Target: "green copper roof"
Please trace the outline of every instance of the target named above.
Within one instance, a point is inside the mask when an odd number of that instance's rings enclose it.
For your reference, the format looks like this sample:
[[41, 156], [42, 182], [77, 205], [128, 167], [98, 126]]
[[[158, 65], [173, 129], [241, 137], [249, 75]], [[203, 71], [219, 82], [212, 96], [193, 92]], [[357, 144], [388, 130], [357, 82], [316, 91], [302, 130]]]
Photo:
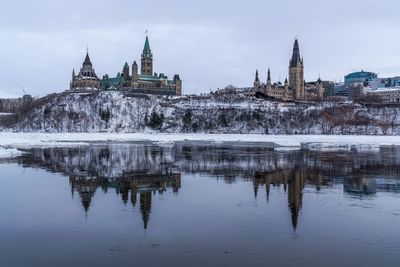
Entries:
[[149, 41], [148, 36], [146, 36], [146, 39], [143, 52], [150, 52], [151, 54], [151, 51]]
[[129, 66], [127, 62], [126, 62], [124, 66], [124, 69], [129, 69]]

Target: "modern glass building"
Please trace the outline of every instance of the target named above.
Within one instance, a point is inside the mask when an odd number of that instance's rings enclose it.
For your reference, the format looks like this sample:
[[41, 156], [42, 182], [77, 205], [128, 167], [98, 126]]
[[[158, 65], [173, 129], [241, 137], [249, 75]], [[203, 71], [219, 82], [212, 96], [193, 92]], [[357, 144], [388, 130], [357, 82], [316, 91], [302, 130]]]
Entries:
[[377, 79], [378, 77], [379, 76], [375, 73], [371, 72], [367, 72], [362, 70], [362, 71], [349, 74], [345, 76], [345, 86], [348, 87], [353, 84], [358, 83], [367, 83], [369, 84], [373, 79]]

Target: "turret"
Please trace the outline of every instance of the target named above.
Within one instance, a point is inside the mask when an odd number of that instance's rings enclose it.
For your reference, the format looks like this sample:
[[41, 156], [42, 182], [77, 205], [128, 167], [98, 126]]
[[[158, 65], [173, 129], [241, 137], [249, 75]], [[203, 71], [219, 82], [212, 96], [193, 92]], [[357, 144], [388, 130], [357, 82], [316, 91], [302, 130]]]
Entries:
[[256, 71], [254, 85], [255, 92], [256, 90], [257, 92], [261, 84], [260, 83], [259, 74], [257, 69]]
[[123, 77], [125, 81], [128, 81], [130, 77], [130, 71], [128, 63], [125, 63], [124, 67], [123, 68]]
[[267, 82], [266, 83], [265, 92], [263, 92], [267, 95], [270, 95], [272, 88], [271, 75], [270, 68], [268, 68]]
[[290, 98], [293, 97], [293, 96], [290, 91], [289, 83], [288, 78], [286, 78], [284, 84], [284, 90], [285, 90], [284, 94], [286, 98]]
[[324, 88], [323, 83], [320, 77], [317, 82], [317, 96], [319, 100], [323, 100], [324, 96], [325, 89]]
[[181, 80], [179, 75], [177, 73], [175, 76], [174, 74], [173, 82], [174, 80], [176, 93], [177, 96], [181, 96], [182, 94], [182, 80]]
[[138, 84], [138, 65], [136, 61], [135, 60], [132, 66], [132, 82], [131, 86], [134, 88], [137, 88]]

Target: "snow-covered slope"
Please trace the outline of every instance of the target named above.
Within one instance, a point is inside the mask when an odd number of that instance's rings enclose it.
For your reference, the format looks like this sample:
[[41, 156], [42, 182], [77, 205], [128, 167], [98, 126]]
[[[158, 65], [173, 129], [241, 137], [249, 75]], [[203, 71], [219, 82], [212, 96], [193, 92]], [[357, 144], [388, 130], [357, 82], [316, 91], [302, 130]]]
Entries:
[[233, 134], [362, 134], [398, 134], [400, 121], [399, 108], [367, 108], [351, 103], [329, 102], [296, 104], [276, 102], [236, 95], [193, 97], [164, 97], [141, 95], [128, 96], [118, 92], [101, 92], [86, 94], [63, 94], [51, 98], [47, 101], [26, 113], [20, 119], [14, 130], [29, 132], [97, 132], [120, 133], [200, 133]]

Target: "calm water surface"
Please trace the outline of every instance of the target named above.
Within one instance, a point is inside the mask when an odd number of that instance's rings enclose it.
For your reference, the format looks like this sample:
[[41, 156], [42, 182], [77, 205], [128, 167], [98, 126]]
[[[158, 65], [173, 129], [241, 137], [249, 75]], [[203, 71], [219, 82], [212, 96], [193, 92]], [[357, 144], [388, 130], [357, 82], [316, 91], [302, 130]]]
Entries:
[[384, 148], [376, 152], [339, 152], [275, 151], [269, 148], [246, 146], [211, 146], [203, 144], [182, 144], [159, 146], [147, 144], [106, 144], [77, 148], [32, 149], [21, 158], [0, 162], [0, 266], [249, 266], [400, 266], [400, 148]]

